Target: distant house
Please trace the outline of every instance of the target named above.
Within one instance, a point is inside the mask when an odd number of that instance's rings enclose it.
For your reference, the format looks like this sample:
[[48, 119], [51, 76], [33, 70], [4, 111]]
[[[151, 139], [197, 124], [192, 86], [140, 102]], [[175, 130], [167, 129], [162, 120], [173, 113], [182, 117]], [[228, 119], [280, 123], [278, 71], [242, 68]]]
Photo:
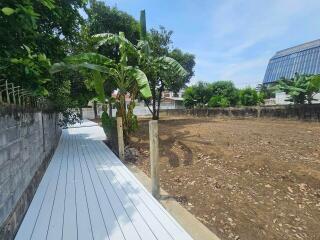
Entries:
[[161, 103], [160, 109], [180, 109], [184, 108], [183, 101], [183, 97], [184, 90], [182, 90], [177, 93], [174, 93], [170, 91], [164, 91], [162, 95], [163, 99]]
[[[164, 91], [162, 94], [162, 99], [160, 107], [160, 109], [182, 109], [184, 108], [183, 101], [183, 97], [184, 90], [182, 90], [177, 93], [174, 93], [170, 91]], [[148, 108], [145, 104], [144, 101], [140, 101], [136, 100], [136, 106], [134, 109], [134, 114], [138, 116], [142, 116], [149, 115], [151, 114]], [[87, 108], [83, 108], [83, 118], [94, 119], [93, 103], [94, 102], [90, 101]], [[97, 104], [97, 114], [101, 117], [102, 112], [102, 108], [101, 104]], [[131, 99], [129, 94], [128, 93], [125, 97], [126, 106], [130, 103]], [[116, 110], [114, 106], [113, 105], [112, 114], [114, 116], [116, 116]], [[117, 93], [115, 91], [112, 95], [113, 99], [117, 97]], [[152, 103], [149, 104], [152, 105]]]
[[[160, 107], [160, 109], [180, 109], [184, 108], [182, 94], [183, 96], [184, 91], [182, 90], [175, 94], [175, 93], [168, 91], [164, 91], [162, 94], [162, 99]], [[151, 114], [148, 108], [145, 104], [144, 101], [140, 101], [139, 103], [138, 101], [134, 110], [134, 114], [138, 116], [142, 116], [149, 115]], [[149, 104], [152, 105], [152, 103]]]

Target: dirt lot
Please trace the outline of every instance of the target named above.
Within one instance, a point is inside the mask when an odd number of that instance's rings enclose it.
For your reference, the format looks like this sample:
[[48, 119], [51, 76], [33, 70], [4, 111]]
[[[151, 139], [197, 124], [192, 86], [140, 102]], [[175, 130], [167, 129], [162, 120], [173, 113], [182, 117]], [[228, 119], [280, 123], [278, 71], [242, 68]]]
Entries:
[[[160, 121], [161, 186], [174, 197], [211, 230], [223, 239], [244, 239], [248, 240], [271, 239], [320, 239], [320, 123], [305, 123], [294, 121], [274, 120], [261, 120], [251, 119], [247, 120], [184, 118], [167, 118]], [[139, 130], [131, 137], [130, 145], [139, 150], [140, 156], [135, 164], [149, 175], [149, 159], [148, 124], [147, 120], [141, 120]]]

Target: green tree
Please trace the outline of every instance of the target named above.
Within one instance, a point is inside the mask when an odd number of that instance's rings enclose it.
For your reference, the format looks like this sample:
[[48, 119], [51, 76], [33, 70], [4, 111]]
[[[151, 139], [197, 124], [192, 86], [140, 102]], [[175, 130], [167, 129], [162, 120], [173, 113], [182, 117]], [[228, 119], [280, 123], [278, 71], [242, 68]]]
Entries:
[[200, 82], [192, 86], [187, 88], [184, 95], [184, 103], [186, 107], [195, 107], [193, 106], [201, 107], [205, 106], [214, 107], [223, 107], [234, 106], [238, 103], [239, 97], [239, 91], [234, 85], [232, 81], [215, 81], [217, 82], [210, 83]]
[[212, 96], [212, 92], [210, 88], [210, 84], [201, 81], [196, 84], [185, 89], [184, 96], [183, 95], [184, 101], [184, 103], [186, 107], [202, 107], [206, 106], [213, 95]]
[[[149, 83], [151, 89], [152, 97], [151, 101], [145, 101], [152, 115], [152, 119], [159, 119], [160, 107], [162, 97], [162, 93], [166, 90], [177, 92], [186, 85], [189, 81], [193, 73], [194, 61], [194, 56], [190, 54], [186, 54], [179, 50], [170, 51], [172, 31], [167, 31], [164, 27], [160, 26], [160, 30], [151, 29], [150, 33], [148, 35], [145, 31], [146, 27], [145, 12], [141, 11], [141, 39], [138, 45], [140, 48], [141, 60], [139, 64], [148, 77]], [[187, 67], [192, 70], [188, 73], [182, 65]], [[150, 109], [150, 102], [152, 106]]]
[[[169, 31], [163, 26], [159, 26], [159, 29], [152, 28], [149, 33], [146, 33], [147, 40], [152, 51], [151, 54], [153, 57], [157, 57], [167, 55], [169, 54], [172, 45], [172, 41], [171, 39], [173, 32], [174, 31], [169, 30]], [[147, 29], [142, 24], [141, 29]], [[143, 23], [147, 23], [145, 19]]]
[[190, 81], [190, 80], [194, 75], [195, 60], [195, 56], [192, 54], [183, 52], [183, 51], [177, 48], [174, 49], [168, 53], [168, 56], [172, 58], [178, 62], [187, 72], [187, 76], [172, 75], [170, 79], [168, 79], [167, 83], [166, 90], [172, 91], [175, 93], [179, 92], [182, 88], [186, 87], [186, 86]]
[[195, 106], [196, 106], [196, 98], [194, 89], [195, 87], [193, 86], [189, 86], [191, 87], [187, 87], [184, 92], [183, 97], [183, 102], [185, 107], [187, 108], [191, 108]]
[[70, 101], [70, 81], [62, 76], [51, 77], [48, 71], [51, 65], [51, 62], [61, 60], [71, 48], [77, 40], [79, 27], [82, 21], [82, 18], [78, 10], [85, 5], [85, 1], [81, 0], [56, 1], [52, 0], [3, 0], [0, 4], [0, 65], [0, 76], [8, 81], [20, 86], [33, 92], [34, 96], [48, 96], [54, 106], [59, 109], [68, 107], [64, 104]]
[[230, 104], [229, 100], [225, 97], [218, 95], [211, 97], [208, 103], [208, 107], [229, 107], [230, 105]]
[[244, 106], [254, 106], [258, 104], [259, 103], [259, 99], [257, 91], [255, 89], [248, 87], [244, 89], [241, 89], [239, 92], [239, 96], [240, 104]]
[[209, 87], [211, 90], [211, 94], [214, 96], [218, 96], [221, 98], [219, 99], [224, 99], [228, 101], [224, 101], [225, 103], [229, 102], [228, 106], [230, 105], [234, 106], [237, 104], [239, 95], [237, 88], [234, 85], [232, 81], [216, 81], [209, 85]]
[[137, 44], [140, 36], [140, 31], [139, 22], [137, 21], [130, 15], [125, 12], [119, 10], [115, 7], [109, 7], [103, 1], [89, 0], [89, 6], [85, 8], [85, 10], [88, 16], [87, 23], [88, 30], [90, 35], [93, 35], [101, 33], [109, 33], [118, 34], [119, 32], [123, 32], [128, 40], [134, 44]]

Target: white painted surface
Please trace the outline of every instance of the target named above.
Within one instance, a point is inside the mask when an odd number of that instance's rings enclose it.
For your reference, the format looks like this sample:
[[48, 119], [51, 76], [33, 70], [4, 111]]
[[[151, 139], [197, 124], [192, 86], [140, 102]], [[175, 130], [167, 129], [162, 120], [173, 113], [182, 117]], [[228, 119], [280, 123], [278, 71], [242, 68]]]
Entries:
[[[275, 95], [275, 104], [278, 105], [286, 105], [293, 104], [292, 102], [288, 101], [285, 100], [289, 99], [289, 95], [288, 95], [284, 92], [277, 92]], [[320, 93], [318, 93], [313, 96], [314, 100], [312, 102], [313, 104], [320, 103]]]
[[71, 125], [67, 126], [70, 128], [78, 128], [87, 127], [91, 127], [98, 126], [98, 124], [92, 121], [85, 119], [83, 120], [82, 120], [78, 123]]
[[290, 97], [284, 92], [277, 92], [275, 95], [275, 103], [278, 105], [287, 105], [291, 103], [289, 101], [285, 101]]
[[[93, 119], [95, 118], [94, 114], [94, 110], [93, 107], [88, 107], [86, 108], [82, 108], [82, 117], [85, 119]], [[102, 117], [101, 116], [103, 111], [102, 112], [102, 108], [101, 104], [97, 104], [97, 112], [98, 116]]]
[[123, 239], [168, 240], [172, 239], [191, 240], [191, 238], [185, 231], [152, 196], [102, 141], [105, 137], [103, 129], [90, 121], [86, 121], [81, 125], [64, 130], [59, 145], [34, 197], [15, 239], [19, 240], [36, 239], [84, 239], [109, 240], [114, 239], [119, 240]]

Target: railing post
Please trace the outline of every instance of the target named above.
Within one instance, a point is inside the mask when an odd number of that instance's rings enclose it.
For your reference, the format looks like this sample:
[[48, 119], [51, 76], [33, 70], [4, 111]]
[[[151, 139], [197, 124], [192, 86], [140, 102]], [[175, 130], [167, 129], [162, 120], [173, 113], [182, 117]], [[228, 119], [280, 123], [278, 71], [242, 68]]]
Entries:
[[3, 92], [0, 88], [0, 103], [3, 103], [2, 92]]
[[257, 108], [257, 118], [260, 118], [261, 114], [261, 107], [259, 105]]
[[124, 148], [123, 130], [123, 128], [122, 117], [117, 117], [117, 128], [118, 142], [119, 158], [123, 161], [125, 159]]
[[159, 199], [160, 195], [159, 173], [159, 150], [158, 129], [158, 121], [156, 120], [152, 120], [150, 121], [149, 122], [149, 131], [150, 151], [151, 172], [152, 193], [153, 196], [157, 199]]
[[12, 92], [13, 100], [14, 105], [16, 105], [15, 92], [15, 88], [13, 83], [11, 83], [12, 88]]
[[10, 98], [9, 93], [8, 84], [7, 80], [5, 81], [6, 89], [7, 103], [10, 104]]
[[18, 90], [18, 103], [21, 107], [20, 91], [19, 87], [20, 88], [19, 86], [17, 92]]

